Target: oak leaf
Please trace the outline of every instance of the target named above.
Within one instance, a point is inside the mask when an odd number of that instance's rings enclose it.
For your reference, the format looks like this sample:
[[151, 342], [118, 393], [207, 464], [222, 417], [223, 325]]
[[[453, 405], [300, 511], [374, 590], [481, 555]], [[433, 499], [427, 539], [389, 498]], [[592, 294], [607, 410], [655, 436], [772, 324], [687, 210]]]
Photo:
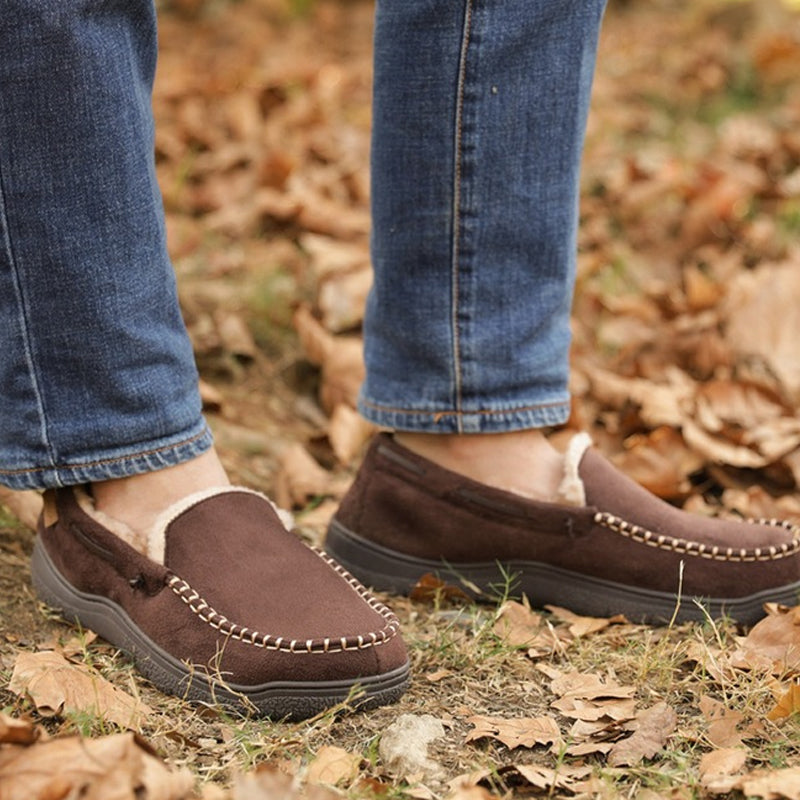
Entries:
[[500, 717], [484, 716], [473, 716], [466, 720], [475, 727], [467, 736], [465, 741], [469, 742], [482, 738], [490, 738], [497, 739], [511, 749], [522, 747], [532, 748], [537, 745], [551, 745], [550, 750], [557, 753], [563, 744], [559, 728], [554, 718], [548, 716], [529, 718], [519, 718], [509, 719]]
[[615, 744], [608, 756], [608, 764], [612, 766], [632, 766], [647, 758], [651, 758], [658, 753], [677, 727], [677, 715], [674, 710], [665, 703], [660, 703], [651, 708], [641, 712], [636, 720], [637, 728], [631, 736]]
[[9, 686], [10, 691], [30, 697], [38, 712], [44, 716], [60, 715], [66, 712], [88, 712], [101, 717], [122, 727], [136, 727], [140, 720], [151, 713], [148, 707], [112, 684], [100, 675], [84, 665], [70, 662], [57, 652], [45, 651], [36, 653], [21, 652], [17, 657]]

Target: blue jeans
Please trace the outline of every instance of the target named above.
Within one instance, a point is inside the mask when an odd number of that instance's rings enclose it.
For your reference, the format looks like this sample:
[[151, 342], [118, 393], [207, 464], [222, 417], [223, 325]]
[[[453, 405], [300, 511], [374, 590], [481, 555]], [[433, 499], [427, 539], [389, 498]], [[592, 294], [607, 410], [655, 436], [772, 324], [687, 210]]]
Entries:
[[157, 469], [197, 455], [211, 445], [202, 415], [193, 356], [178, 308], [173, 271], [166, 253], [162, 206], [154, 174], [151, 88], [156, 56], [155, 19], [151, 0], [3, 0], [0, 16], [0, 482], [13, 488], [57, 486], [114, 478]]
[[579, 169], [588, 103], [604, 0], [377, 0], [372, 158], [373, 263], [375, 279], [365, 322], [366, 379], [360, 399], [361, 413], [378, 425], [407, 430], [449, 433], [497, 432], [564, 423], [569, 411], [568, 379], [569, 317], [574, 280]]
[[[373, 166], [373, 253], [376, 278], [365, 327], [367, 378], [361, 398], [362, 413], [381, 425], [421, 431], [498, 431], [560, 423], [567, 416], [568, 324], [573, 280], [578, 168], [603, 0], [379, 0], [376, 31]], [[16, 488], [57, 486], [125, 476], [176, 464], [206, 450], [212, 442], [201, 414], [194, 361], [178, 308], [173, 273], [166, 254], [162, 207], [154, 175], [150, 96], [155, 59], [155, 26], [152, 0], [4, 0], [0, 30], [0, 483]]]

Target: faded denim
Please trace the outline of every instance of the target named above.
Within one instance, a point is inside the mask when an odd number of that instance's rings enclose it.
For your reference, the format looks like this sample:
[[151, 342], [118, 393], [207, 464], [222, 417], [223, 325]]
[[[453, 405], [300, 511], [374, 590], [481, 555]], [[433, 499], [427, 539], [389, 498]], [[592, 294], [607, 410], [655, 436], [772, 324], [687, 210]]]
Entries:
[[57, 486], [124, 476], [168, 466], [201, 453], [211, 445], [202, 415], [192, 351], [179, 313], [173, 272], [166, 253], [162, 205], [154, 173], [151, 107], [151, 89], [156, 57], [155, 17], [151, 0], [3, 0], [0, 30], [0, 482], [13, 488]]
[[574, 282], [579, 169], [603, 0], [378, 0], [375, 36], [375, 71], [372, 158], [373, 262], [376, 278], [368, 304], [365, 332], [366, 380], [359, 403], [362, 414], [380, 426], [428, 432], [494, 432], [563, 423], [568, 415], [569, 312]]
[[[362, 412], [380, 425], [415, 430], [496, 431], [561, 423], [567, 415], [568, 314], [573, 284], [578, 171], [602, 0], [379, 0], [376, 19], [373, 160], [373, 253], [376, 278], [366, 321], [367, 378], [361, 400]], [[166, 253], [162, 206], [154, 171], [150, 99], [156, 56], [155, 18], [152, 0], [4, 0], [0, 26], [0, 483], [16, 488], [57, 486], [121, 477], [173, 465], [207, 450], [212, 440], [202, 417], [192, 350], [179, 313], [173, 272]]]

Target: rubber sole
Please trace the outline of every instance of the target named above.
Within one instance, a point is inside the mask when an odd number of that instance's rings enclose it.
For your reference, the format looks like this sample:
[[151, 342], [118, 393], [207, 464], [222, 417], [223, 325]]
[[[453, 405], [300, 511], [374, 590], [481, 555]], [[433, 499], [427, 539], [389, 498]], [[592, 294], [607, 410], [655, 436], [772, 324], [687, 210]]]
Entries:
[[539, 562], [517, 560], [506, 563], [484, 562], [450, 564], [446, 562], [416, 558], [373, 543], [357, 535], [334, 519], [329, 529], [325, 545], [326, 551], [361, 582], [379, 591], [407, 595], [423, 575], [432, 574], [446, 583], [456, 586], [475, 599], [495, 601], [502, 597], [519, 597], [524, 594], [533, 606], [555, 605], [565, 607], [579, 614], [601, 617], [622, 614], [632, 622], [658, 624], [730, 617], [742, 624], [752, 625], [764, 616], [763, 606], [766, 601], [795, 605], [800, 594], [800, 582], [738, 598], [678, 597], [678, 585], [675, 593], [650, 590], [591, 577]]
[[395, 702], [404, 693], [409, 681], [409, 662], [387, 673], [350, 680], [309, 682], [295, 681], [270, 682], [252, 687], [228, 683], [191, 668], [165, 651], [140, 630], [122, 607], [105, 597], [82, 592], [74, 588], [56, 568], [38, 536], [35, 542], [31, 564], [33, 584], [38, 595], [46, 604], [59, 611], [64, 618], [93, 631], [113, 645], [131, 656], [138, 671], [164, 693], [177, 696], [195, 703], [222, 707], [240, 713], [296, 721], [314, 716], [344, 702], [361, 710]]

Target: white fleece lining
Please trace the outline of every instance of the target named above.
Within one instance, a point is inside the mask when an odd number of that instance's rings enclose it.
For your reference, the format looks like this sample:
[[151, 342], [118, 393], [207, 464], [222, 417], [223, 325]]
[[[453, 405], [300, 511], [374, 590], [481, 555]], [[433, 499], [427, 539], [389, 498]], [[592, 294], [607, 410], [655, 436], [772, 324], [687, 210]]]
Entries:
[[238, 492], [254, 495], [268, 502], [273, 508], [283, 524], [289, 530], [294, 524], [294, 519], [290, 512], [279, 508], [272, 500], [262, 493], [245, 487], [228, 485], [203, 490], [190, 494], [169, 507], [158, 516], [149, 533], [147, 541], [147, 556], [152, 560], [164, 565], [166, 542], [166, 531], [169, 525], [182, 514], [202, 501], [222, 494]]
[[579, 467], [584, 454], [592, 444], [591, 437], [587, 433], [583, 432], [574, 436], [570, 441], [564, 456], [564, 475], [558, 489], [557, 498], [559, 502], [575, 506], [586, 506], [585, 488], [579, 473]]
[[112, 517], [96, 507], [93, 499], [83, 487], [76, 486], [73, 491], [80, 508], [89, 516], [139, 552], [143, 553], [147, 545], [147, 538], [145, 534], [134, 530], [125, 523]]

